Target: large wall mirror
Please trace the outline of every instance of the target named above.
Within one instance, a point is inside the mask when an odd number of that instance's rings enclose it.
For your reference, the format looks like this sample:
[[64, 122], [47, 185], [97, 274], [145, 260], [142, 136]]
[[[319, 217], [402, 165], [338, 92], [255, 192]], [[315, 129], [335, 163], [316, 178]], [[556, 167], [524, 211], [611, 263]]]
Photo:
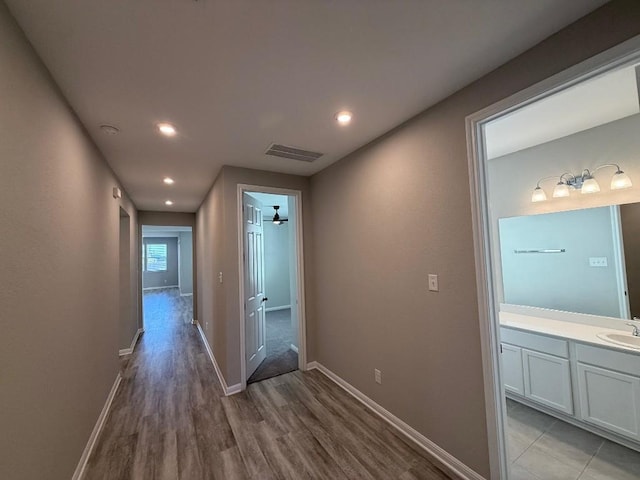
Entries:
[[502, 275], [504, 303], [626, 319], [640, 317], [640, 203], [499, 219], [500, 256], [502, 264]]

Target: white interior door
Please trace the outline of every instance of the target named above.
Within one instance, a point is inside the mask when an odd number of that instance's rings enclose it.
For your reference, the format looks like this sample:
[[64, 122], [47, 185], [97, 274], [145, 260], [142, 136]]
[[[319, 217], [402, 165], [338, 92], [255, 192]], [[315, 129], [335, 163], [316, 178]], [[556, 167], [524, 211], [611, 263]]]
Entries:
[[248, 379], [266, 357], [265, 310], [265, 303], [267, 299], [264, 290], [264, 243], [262, 218], [263, 214], [261, 203], [244, 192], [243, 196], [244, 236], [244, 262], [245, 320], [246, 377]]

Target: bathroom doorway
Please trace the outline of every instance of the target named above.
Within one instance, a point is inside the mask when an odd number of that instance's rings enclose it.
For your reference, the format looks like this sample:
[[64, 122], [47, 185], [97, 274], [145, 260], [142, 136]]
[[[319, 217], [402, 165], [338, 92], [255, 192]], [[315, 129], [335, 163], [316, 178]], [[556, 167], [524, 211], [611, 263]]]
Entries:
[[617, 236], [636, 229], [632, 226], [616, 226], [621, 208], [640, 202], [640, 163], [637, 134], [640, 123], [639, 85], [640, 40], [631, 40], [467, 118], [479, 305], [492, 470], [492, 478], [553, 478], [621, 480], [640, 477], [640, 348], [634, 347], [633, 325], [639, 326], [628, 310], [629, 287], [620, 273], [625, 271], [624, 258], [630, 242], [638, 242], [634, 235], [623, 238], [624, 252], [616, 253]]

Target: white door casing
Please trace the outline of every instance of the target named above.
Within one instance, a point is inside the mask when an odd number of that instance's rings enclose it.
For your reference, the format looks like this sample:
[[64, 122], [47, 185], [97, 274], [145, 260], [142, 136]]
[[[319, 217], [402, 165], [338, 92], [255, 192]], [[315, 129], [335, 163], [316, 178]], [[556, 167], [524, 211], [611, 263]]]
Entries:
[[262, 216], [262, 206], [259, 201], [243, 193], [243, 221], [245, 238], [243, 255], [244, 261], [244, 304], [246, 375], [248, 379], [266, 357], [265, 310], [265, 303], [267, 299], [264, 290], [264, 242]]

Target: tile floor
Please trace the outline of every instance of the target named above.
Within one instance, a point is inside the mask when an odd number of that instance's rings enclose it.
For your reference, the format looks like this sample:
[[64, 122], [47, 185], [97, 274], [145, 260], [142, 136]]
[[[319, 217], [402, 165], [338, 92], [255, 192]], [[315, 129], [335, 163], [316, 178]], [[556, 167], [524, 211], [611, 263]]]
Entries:
[[604, 439], [598, 436], [540, 412], [507, 398], [508, 432], [507, 441], [511, 466], [509, 480], [640, 480], [640, 453]]

